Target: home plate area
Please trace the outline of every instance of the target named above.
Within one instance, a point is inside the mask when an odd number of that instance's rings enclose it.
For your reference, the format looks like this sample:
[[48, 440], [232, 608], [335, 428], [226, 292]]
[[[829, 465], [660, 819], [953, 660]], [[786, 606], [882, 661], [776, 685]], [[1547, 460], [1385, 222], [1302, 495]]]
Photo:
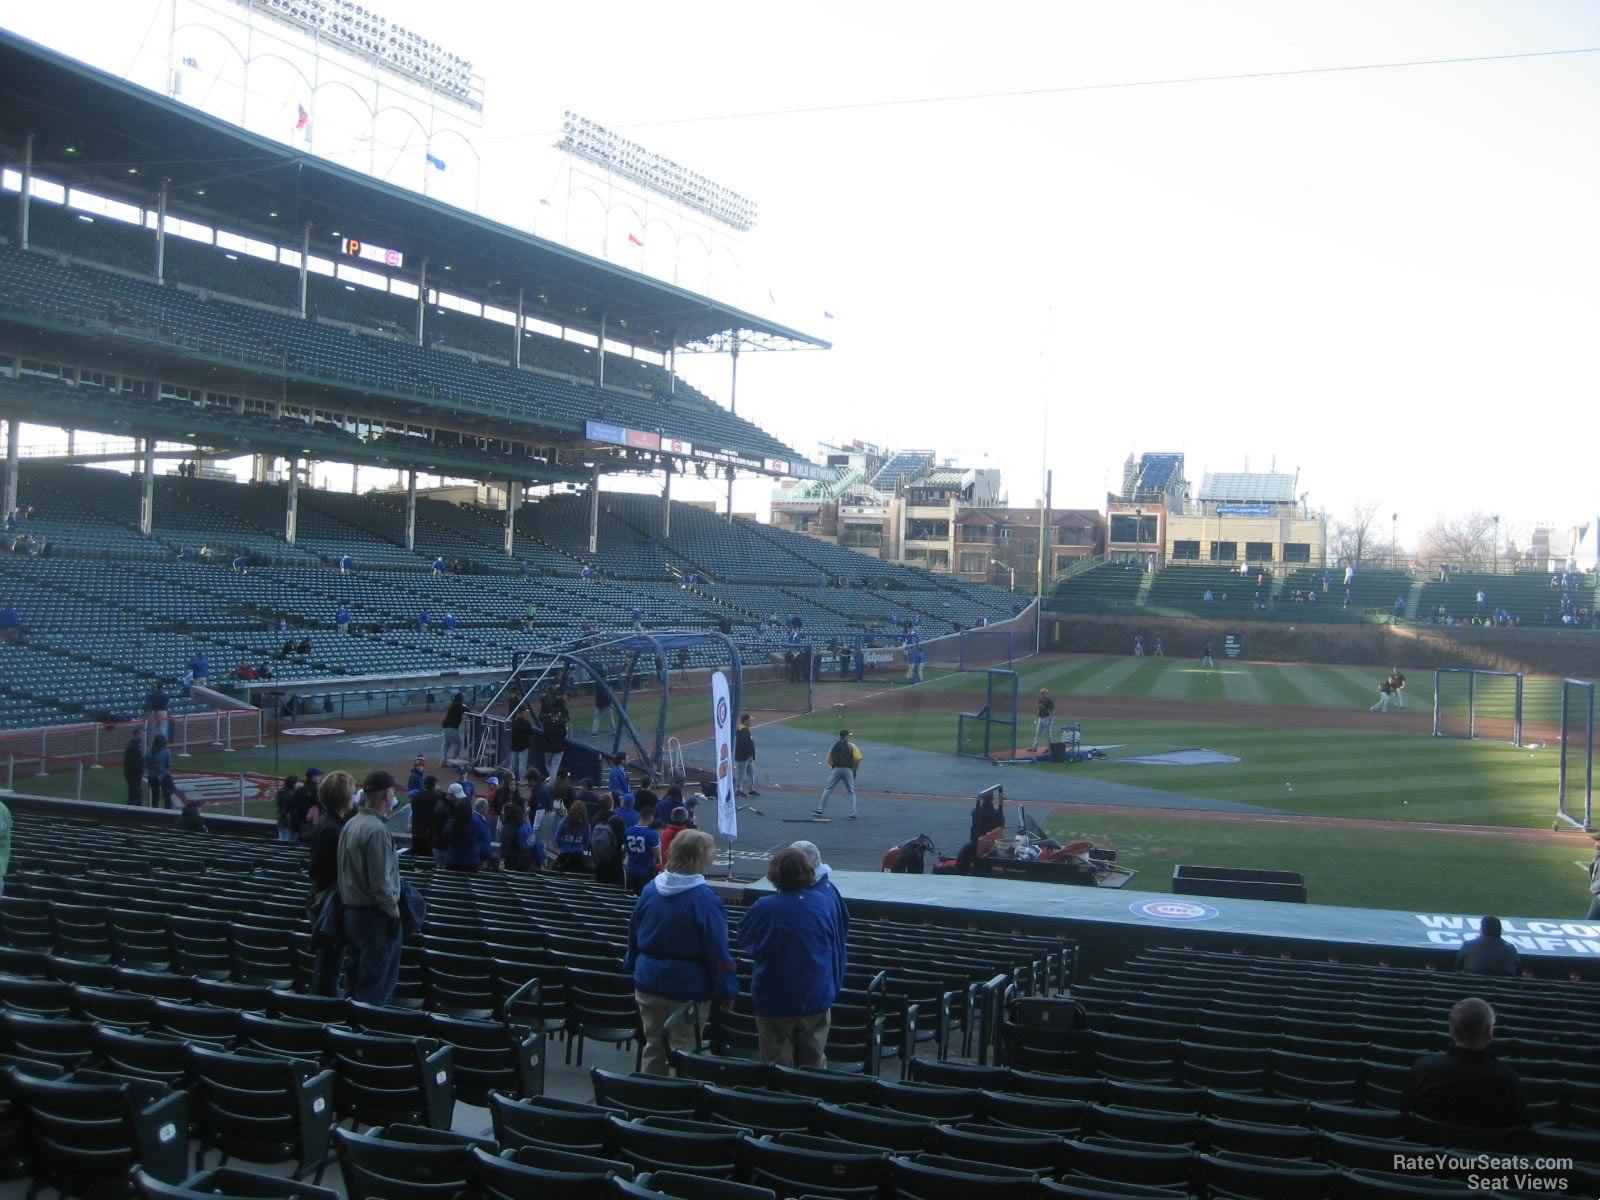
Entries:
[[1167, 766], [1188, 766], [1238, 763], [1239, 757], [1204, 748], [1191, 748], [1146, 755], [1119, 757], [1115, 761], [1129, 764]]
[[185, 802], [209, 805], [248, 803], [275, 799], [280, 780], [270, 776], [251, 774], [231, 774], [180, 771], [172, 772], [176, 792]]
[[1209, 766], [1215, 763], [1238, 763], [1238, 755], [1222, 754], [1221, 750], [1194, 749], [1190, 750], [1166, 750], [1165, 754], [1134, 754], [1124, 758], [1117, 758], [1117, 763], [1137, 763], [1141, 766]]

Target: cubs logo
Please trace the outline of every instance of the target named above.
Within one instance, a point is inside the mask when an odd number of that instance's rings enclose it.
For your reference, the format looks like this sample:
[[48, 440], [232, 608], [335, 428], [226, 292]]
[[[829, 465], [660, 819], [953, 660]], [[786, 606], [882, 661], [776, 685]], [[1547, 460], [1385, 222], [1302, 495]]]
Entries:
[[1136, 902], [1130, 905], [1130, 910], [1134, 915], [1169, 921], [1199, 921], [1212, 919], [1219, 915], [1219, 910], [1214, 906], [1174, 898]]

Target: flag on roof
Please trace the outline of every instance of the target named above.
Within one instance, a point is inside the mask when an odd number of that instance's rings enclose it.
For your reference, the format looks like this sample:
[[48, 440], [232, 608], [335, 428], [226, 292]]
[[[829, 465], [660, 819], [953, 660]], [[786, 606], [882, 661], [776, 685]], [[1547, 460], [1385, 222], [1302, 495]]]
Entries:
[[628, 235], [628, 244], [635, 246], [643, 247], [644, 244], [640, 238], [630, 232]]
[[823, 314], [823, 318], [829, 320], [834, 319], [834, 314], [830, 311], [824, 310]]
[[431, 166], [440, 171], [446, 170], [446, 164], [443, 159], [435, 155], [431, 151], [425, 153], [426, 161]]
[[310, 115], [302, 105], [297, 105], [297, 121], [295, 127], [296, 131], [306, 128], [310, 121]]
[[182, 60], [182, 66], [194, 69], [199, 69], [199, 65], [197, 59], [193, 57], [184, 57]]

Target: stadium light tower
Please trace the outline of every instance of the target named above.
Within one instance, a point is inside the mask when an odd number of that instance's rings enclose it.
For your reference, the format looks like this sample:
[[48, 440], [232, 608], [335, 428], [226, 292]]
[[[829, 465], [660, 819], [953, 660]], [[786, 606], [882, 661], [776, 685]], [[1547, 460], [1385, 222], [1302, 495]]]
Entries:
[[1016, 574], [1014, 566], [991, 558], [990, 563], [995, 566], [999, 567], [1009, 573], [1010, 581], [1009, 590], [1014, 593], [1015, 589], [1015, 576]]

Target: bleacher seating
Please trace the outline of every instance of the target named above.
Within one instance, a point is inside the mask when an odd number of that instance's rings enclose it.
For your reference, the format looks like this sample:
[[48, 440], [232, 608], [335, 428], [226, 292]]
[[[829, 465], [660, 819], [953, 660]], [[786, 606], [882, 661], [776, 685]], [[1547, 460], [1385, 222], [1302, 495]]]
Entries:
[[[1349, 598], [1346, 604], [1343, 567], [1298, 567], [1285, 577], [1278, 607], [1292, 617], [1328, 621], [1352, 620], [1387, 621], [1402, 613], [1397, 605], [1399, 599], [1406, 598], [1408, 607], [1413, 578], [1405, 571], [1366, 565], [1356, 570], [1349, 589]], [[1305, 599], [1313, 590], [1319, 595], [1314, 605]], [[1303, 599], [1295, 601], [1297, 591]], [[1314, 606], [1316, 614], [1309, 613]]]
[[[1201, 615], [1214, 614], [1231, 617], [1241, 612], [1259, 611], [1259, 606], [1269, 605], [1273, 578], [1271, 570], [1251, 565], [1247, 574], [1241, 574], [1236, 567], [1206, 564], [1180, 565], [1159, 569], [1153, 576], [1146, 606], [1157, 611], [1171, 611]], [[1213, 598], [1209, 602], [1204, 599], [1209, 591]]]
[[871, 486], [879, 490], [892, 492], [902, 480], [913, 477], [933, 464], [935, 456], [932, 451], [920, 450], [907, 450], [896, 453], [883, 463], [871, 479]]
[[1101, 563], [1059, 582], [1053, 592], [1052, 607], [1060, 610], [1079, 611], [1114, 611], [1135, 605], [1144, 576], [1140, 564], [1130, 561]]
[[[1246, 575], [1225, 565], [1183, 562], [1167, 564], [1148, 577], [1133, 561], [1106, 561], [1057, 582], [1048, 607], [1062, 611], [1194, 616], [1242, 620], [1316, 622], [1386, 622], [1405, 617], [1413, 584], [1413, 576], [1405, 572], [1367, 566], [1356, 572], [1346, 600], [1342, 568], [1280, 565], [1273, 567], [1252, 566]], [[1533, 602], [1545, 597], [1526, 581], [1515, 584], [1513, 611], [1538, 616]], [[1451, 598], [1458, 601], [1465, 596], [1469, 613], [1477, 583], [1460, 586]], [[1538, 583], [1548, 590], [1548, 576], [1537, 576]], [[1425, 590], [1419, 621], [1429, 601]], [[1149, 588], [1142, 598], [1139, 590], [1148, 578]], [[1208, 603], [1203, 599], [1208, 589], [1214, 598]], [[1502, 595], [1513, 589], [1502, 586]]]
[[[1498, 609], [1508, 612], [1520, 626], [1560, 626], [1563, 612], [1562, 598], [1567, 595], [1572, 612], [1596, 610], [1595, 576], [1581, 573], [1573, 575], [1573, 587], [1565, 590], [1551, 581], [1556, 577], [1542, 570], [1500, 574], [1451, 572], [1448, 582], [1433, 577], [1423, 586], [1416, 616], [1420, 622], [1431, 615], [1436, 621], [1445, 616], [1461, 621], [1480, 616], [1492, 616]], [[1479, 590], [1484, 593], [1485, 605], [1480, 609], [1475, 599]]]

